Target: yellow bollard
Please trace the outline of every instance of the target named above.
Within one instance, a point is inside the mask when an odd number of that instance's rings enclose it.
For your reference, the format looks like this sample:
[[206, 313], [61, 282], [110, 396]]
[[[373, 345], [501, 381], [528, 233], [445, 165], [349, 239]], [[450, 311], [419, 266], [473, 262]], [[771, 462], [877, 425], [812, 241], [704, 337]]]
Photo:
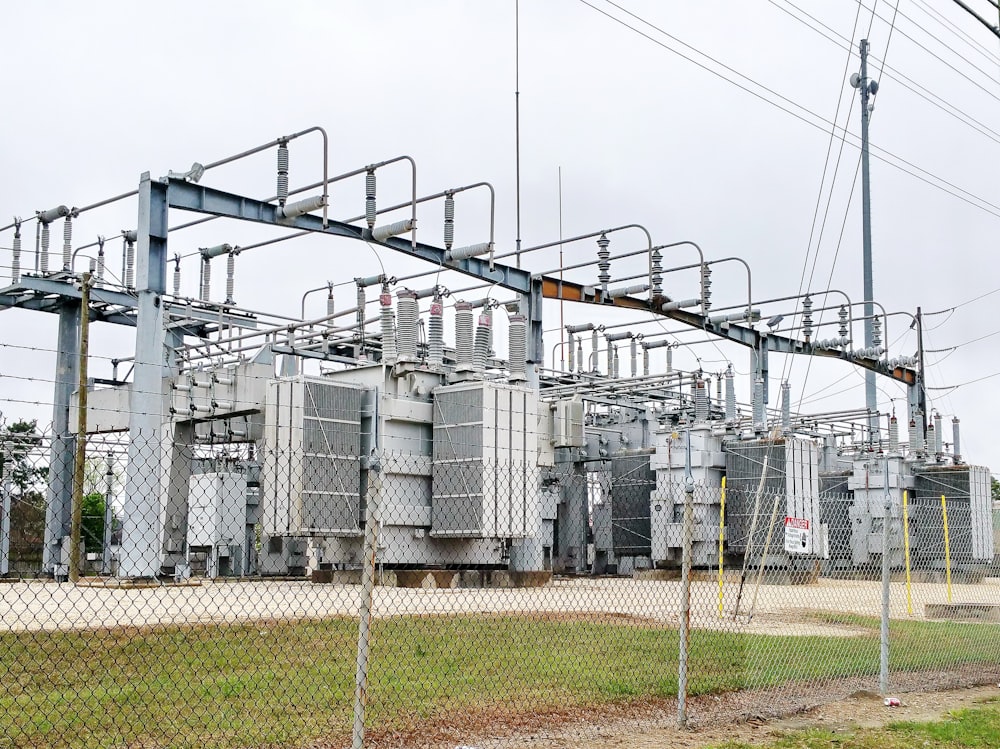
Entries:
[[726, 477], [721, 478], [721, 499], [718, 549], [718, 609], [719, 617], [723, 619], [724, 613], [723, 586], [723, 569], [724, 559], [723, 555], [724, 541], [725, 513], [726, 487]]
[[906, 594], [907, 598], [907, 613], [912, 616], [913, 612], [912, 601], [911, 580], [910, 549], [908, 527], [908, 492], [904, 489], [902, 502], [903, 516], [904, 547], [905, 563]]
[[946, 503], [946, 499], [945, 495], [941, 495], [941, 499], [943, 522], [944, 537], [946, 572], [946, 579], [947, 601], [950, 605], [952, 601], [951, 576], [950, 559], [950, 550], [948, 524]]

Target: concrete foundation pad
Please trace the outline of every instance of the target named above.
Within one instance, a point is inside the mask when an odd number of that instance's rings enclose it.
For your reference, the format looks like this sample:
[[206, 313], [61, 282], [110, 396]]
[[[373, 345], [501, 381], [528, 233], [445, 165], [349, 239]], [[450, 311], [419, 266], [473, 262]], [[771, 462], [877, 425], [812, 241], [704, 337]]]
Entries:
[[154, 578], [81, 578], [76, 585], [80, 587], [117, 589], [133, 589], [164, 588], [201, 587], [202, 583], [198, 580], [190, 579], [178, 582], [172, 581], [161, 581]]
[[[515, 572], [504, 570], [461, 570], [418, 569], [414, 570], [384, 570], [376, 574], [376, 584], [380, 586], [430, 590], [434, 589], [521, 588], [535, 588], [547, 586], [552, 580], [552, 571], [531, 571]], [[311, 573], [310, 581], [317, 584], [354, 585], [361, 583], [361, 570], [319, 570]]]
[[362, 570], [313, 570], [310, 575], [310, 581], [315, 584], [328, 584], [351, 585], [361, 584]]
[[994, 622], [1000, 622], [1000, 604], [966, 602], [968, 603], [930, 603], [925, 605], [925, 616], [930, 619], [943, 619], [959, 621]]

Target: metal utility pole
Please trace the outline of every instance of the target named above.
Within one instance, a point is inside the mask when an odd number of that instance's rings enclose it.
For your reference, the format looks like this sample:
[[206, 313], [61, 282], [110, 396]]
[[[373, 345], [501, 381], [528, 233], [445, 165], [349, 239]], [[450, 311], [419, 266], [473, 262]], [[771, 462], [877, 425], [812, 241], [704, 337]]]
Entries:
[[78, 414], [71, 514], [69, 581], [74, 584], [79, 581], [80, 573], [82, 511], [86, 451], [88, 355], [89, 355], [89, 314], [91, 274], [86, 272], [82, 277], [81, 288], [81, 315], [78, 402]]
[[[874, 330], [873, 281], [871, 235], [870, 179], [869, 166], [869, 118], [871, 106], [871, 99], [877, 92], [878, 86], [877, 82], [869, 80], [867, 68], [868, 40], [862, 39], [859, 46], [861, 62], [860, 75], [854, 74], [851, 78], [851, 85], [860, 90], [862, 139], [861, 151], [862, 167], [863, 235], [864, 329], [864, 347], [868, 349], [874, 346]], [[869, 412], [869, 433], [874, 443], [878, 434], [877, 400], [875, 372], [868, 370], [865, 375], [866, 406]]]

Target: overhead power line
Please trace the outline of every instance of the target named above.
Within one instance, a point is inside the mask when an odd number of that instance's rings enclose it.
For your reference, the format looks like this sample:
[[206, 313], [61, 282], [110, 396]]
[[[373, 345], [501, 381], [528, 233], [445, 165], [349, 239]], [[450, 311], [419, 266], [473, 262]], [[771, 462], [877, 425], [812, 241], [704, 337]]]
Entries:
[[[958, 5], [1000, 39], [1000, 27], [990, 24], [986, 19], [981, 16], [962, 0], [952, 0]], [[989, 1], [1000, 10], [1000, 5], [993, 0]]]
[[[678, 44], [693, 51], [732, 74], [746, 81], [751, 85], [740, 82], [674, 48], [633, 25], [586, 0], [578, 1], [602, 15], [694, 65], [807, 124], [826, 133], [828, 127], [836, 128], [841, 139], [853, 135], [821, 115], [726, 65], [720, 61], [680, 40], [653, 24], [607, 0], [614, 7], [624, 12]], [[871, 144], [872, 156], [882, 162], [995, 217], [1000, 218], [1000, 206], [993, 203], [950, 182], [875, 144]], [[775, 101], [751, 86], [766, 92], [781, 101]]]

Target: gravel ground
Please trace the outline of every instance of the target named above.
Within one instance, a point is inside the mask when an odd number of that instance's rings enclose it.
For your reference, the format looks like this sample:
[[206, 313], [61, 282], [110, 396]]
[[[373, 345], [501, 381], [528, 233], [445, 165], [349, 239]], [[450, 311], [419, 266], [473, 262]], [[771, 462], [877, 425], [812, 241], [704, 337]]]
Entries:
[[[275, 619], [290, 619], [357, 615], [361, 587], [352, 585], [313, 585], [307, 581], [206, 582], [196, 586], [167, 586], [131, 589], [75, 586], [45, 582], [19, 582], [0, 585], [0, 625], [6, 630], [41, 630]], [[656, 581], [615, 578], [560, 579], [542, 588], [421, 589], [377, 587], [374, 606], [375, 616], [440, 615], [463, 613], [602, 614], [623, 615], [658, 623], [677, 623], [681, 589], [678, 581]], [[692, 584], [691, 611], [693, 627], [760, 633], [855, 635], [851, 626], [816, 622], [805, 614], [818, 610], [879, 616], [882, 592], [878, 581], [821, 580], [812, 585], [762, 585], [757, 591], [748, 583], [741, 596], [740, 615], [734, 617], [739, 585], [729, 580], [723, 587], [723, 613], [720, 617], [717, 584], [708, 581]], [[1000, 604], [1000, 579], [988, 578], [983, 583], [953, 586], [952, 597], [955, 602], [984, 602]], [[914, 583], [911, 591], [913, 618], [922, 618], [925, 603], [946, 601], [944, 584]], [[891, 592], [891, 617], [908, 619], [905, 585], [893, 582]]]
[[458, 745], [485, 749], [699, 749], [729, 741], [762, 742], [788, 731], [817, 727], [840, 731], [861, 727], [877, 727], [896, 720], [934, 721], [950, 710], [1000, 697], [1000, 666], [989, 669], [974, 667], [948, 671], [892, 674], [892, 695], [901, 697], [900, 708], [887, 708], [877, 692], [877, 677], [841, 679], [762, 690], [750, 690], [690, 699], [688, 725], [683, 730], [677, 726], [677, 700], [602, 709], [599, 714], [574, 711], [551, 714], [520, 723], [509, 732], [501, 719], [486, 730], [460, 723], [438, 727], [433, 735], [421, 737], [376, 737], [371, 746], [383, 749], [453, 749]]

